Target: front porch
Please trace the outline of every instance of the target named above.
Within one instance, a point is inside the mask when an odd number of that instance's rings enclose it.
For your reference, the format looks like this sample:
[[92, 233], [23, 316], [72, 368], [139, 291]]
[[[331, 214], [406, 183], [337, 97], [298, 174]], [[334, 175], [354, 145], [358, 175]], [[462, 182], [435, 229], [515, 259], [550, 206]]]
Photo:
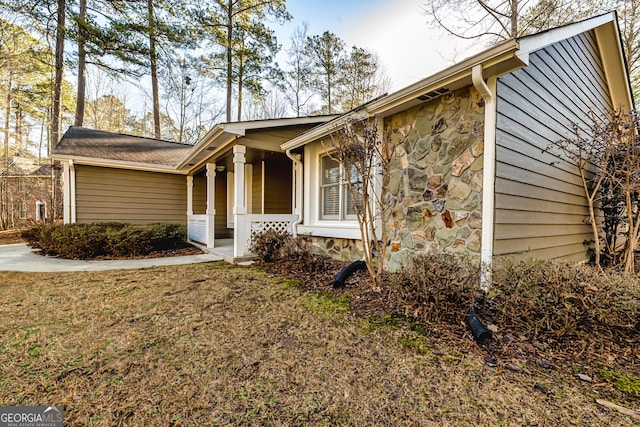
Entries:
[[216, 221], [214, 216], [206, 215], [188, 215], [188, 240], [205, 245], [210, 252], [223, 256], [226, 262], [234, 262], [253, 257], [250, 251], [252, 240], [255, 235], [271, 229], [278, 231], [284, 231], [292, 233], [292, 225], [297, 219], [297, 215], [287, 214], [278, 214], [262, 215], [256, 214], [236, 216], [234, 238], [226, 238], [216, 239], [215, 234], [209, 239], [209, 231], [212, 227], [211, 223]]
[[210, 160], [200, 169], [187, 176], [187, 225], [188, 239], [206, 246], [209, 251], [221, 255], [226, 261], [235, 262], [254, 257], [250, 250], [253, 237], [257, 234], [270, 229], [292, 233], [292, 227], [298, 218], [293, 212], [292, 177], [293, 169], [292, 162], [282, 153], [250, 149], [242, 145], [234, 145], [231, 149]]

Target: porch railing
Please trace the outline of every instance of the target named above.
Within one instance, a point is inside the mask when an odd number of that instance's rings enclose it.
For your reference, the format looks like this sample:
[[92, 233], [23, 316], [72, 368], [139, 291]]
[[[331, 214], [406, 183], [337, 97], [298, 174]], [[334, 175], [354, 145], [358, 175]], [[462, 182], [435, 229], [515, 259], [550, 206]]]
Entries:
[[244, 215], [244, 248], [238, 248], [239, 256], [245, 256], [250, 255], [250, 249], [254, 236], [258, 234], [269, 230], [292, 232], [292, 224], [297, 220], [297, 215], [287, 214], [251, 214], [247, 215]]
[[187, 232], [189, 240], [197, 242], [204, 244], [208, 244], [208, 215], [204, 214], [200, 215], [188, 215], [188, 225]]
[[[292, 224], [297, 220], [297, 215], [287, 214], [247, 214], [245, 215], [236, 215], [234, 239], [234, 257], [243, 257], [251, 255], [250, 249], [254, 236], [267, 230], [284, 231], [292, 234]], [[201, 243], [209, 246], [209, 236], [213, 236], [209, 229], [210, 223], [213, 227], [213, 216], [204, 214], [200, 215], [188, 215], [188, 236], [189, 240]]]

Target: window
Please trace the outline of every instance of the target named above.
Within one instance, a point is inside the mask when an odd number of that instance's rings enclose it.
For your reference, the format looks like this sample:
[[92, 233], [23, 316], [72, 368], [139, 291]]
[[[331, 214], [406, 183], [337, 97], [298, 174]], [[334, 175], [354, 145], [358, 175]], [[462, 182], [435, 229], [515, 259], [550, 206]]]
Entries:
[[20, 202], [19, 209], [19, 219], [26, 219], [27, 217], [27, 210], [25, 202]]
[[45, 221], [46, 219], [46, 205], [45, 203], [41, 201], [37, 201], [36, 204], [36, 220], [39, 221]]
[[[330, 220], [339, 220], [356, 219], [356, 211], [353, 202], [353, 198], [349, 191], [348, 183], [345, 178], [345, 172], [340, 163], [326, 155], [321, 158], [321, 219]], [[357, 192], [356, 196], [359, 210], [362, 208], [362, 197], [357, 188], [357, 175], [354, 168], [350, 168], [350, 178], [353, 185]]]
[[25, 190], [25, 184], [24, 179], [20, 178], [18, 178], [18, 191], [20, 192], [24, 192]]

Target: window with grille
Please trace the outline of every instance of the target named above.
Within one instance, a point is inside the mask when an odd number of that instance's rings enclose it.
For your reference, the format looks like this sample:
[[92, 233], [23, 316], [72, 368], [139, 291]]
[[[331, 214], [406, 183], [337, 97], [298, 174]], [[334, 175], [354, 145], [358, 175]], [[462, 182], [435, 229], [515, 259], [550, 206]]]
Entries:
[[355, 191], [357, 207], [362, 209], [362, 197], [361, 188], [358, 187], [358, 178], [354, 167], [349, 168], [348, 178], [345, 169], [341, 166], [339, 162], [327, 155], [321, 157], [321, 219], [330, 220], [351, 220], [356, 219], [356, 210], [353, 202], [353, 198], [349, 190], [347, 179], [351, 180], [352, 187]]
[[19, 219], [26, 219], [27, 217], [27, 209], [26, 204], [25, 202], [21, 202], [19, 205]]

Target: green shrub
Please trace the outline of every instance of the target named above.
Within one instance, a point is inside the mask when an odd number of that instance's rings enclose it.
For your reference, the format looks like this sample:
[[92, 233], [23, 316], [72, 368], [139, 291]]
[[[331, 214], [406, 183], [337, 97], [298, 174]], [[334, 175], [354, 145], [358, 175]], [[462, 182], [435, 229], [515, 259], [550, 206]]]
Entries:
[[413, 316], [418, 319], [429, 320], [444, 320], [458, 322], [463, 318], [467, 310], [481, 300], [483, 295], [480, 285], [480, 265], [465, 257], [447, 253], [436, 254], [418, 254], [411, 258], [409, 262], [400, 272], [393, 276], [398, 283], [403, 301], [413, 307]]
[[186, 228], [183, 224], [164, 223], [144, 225], [135, 225], [120, 223], [95, 223], [91, 224], [39, 225], [23, 232], [23, 236], [31, 246], [41, 249], [44, 254], [58, 256], [62, 258], [77, 259], [90, 259], [100, 257], [119, 257], [142, 256], [158, 251], [181, 248], [187, 246], [186, 237]]
[[586, 265], [572, 265], [565, 263], [550, 261], [521, 261], [519, 262], [506, 262], [494, 269], [492, 286], [489, 293], [493, 315], [495, 322], [517, 329], [525, 336], [534, 337], [548, 336], [557, 339], [569, 339], [578, 336], [586, 338], [617, 332], [624, 336], [632, 332], [640, 323], [640, 285], [637, 277], [625, 275], [612, 271], [603, 273], [594, 267]]

